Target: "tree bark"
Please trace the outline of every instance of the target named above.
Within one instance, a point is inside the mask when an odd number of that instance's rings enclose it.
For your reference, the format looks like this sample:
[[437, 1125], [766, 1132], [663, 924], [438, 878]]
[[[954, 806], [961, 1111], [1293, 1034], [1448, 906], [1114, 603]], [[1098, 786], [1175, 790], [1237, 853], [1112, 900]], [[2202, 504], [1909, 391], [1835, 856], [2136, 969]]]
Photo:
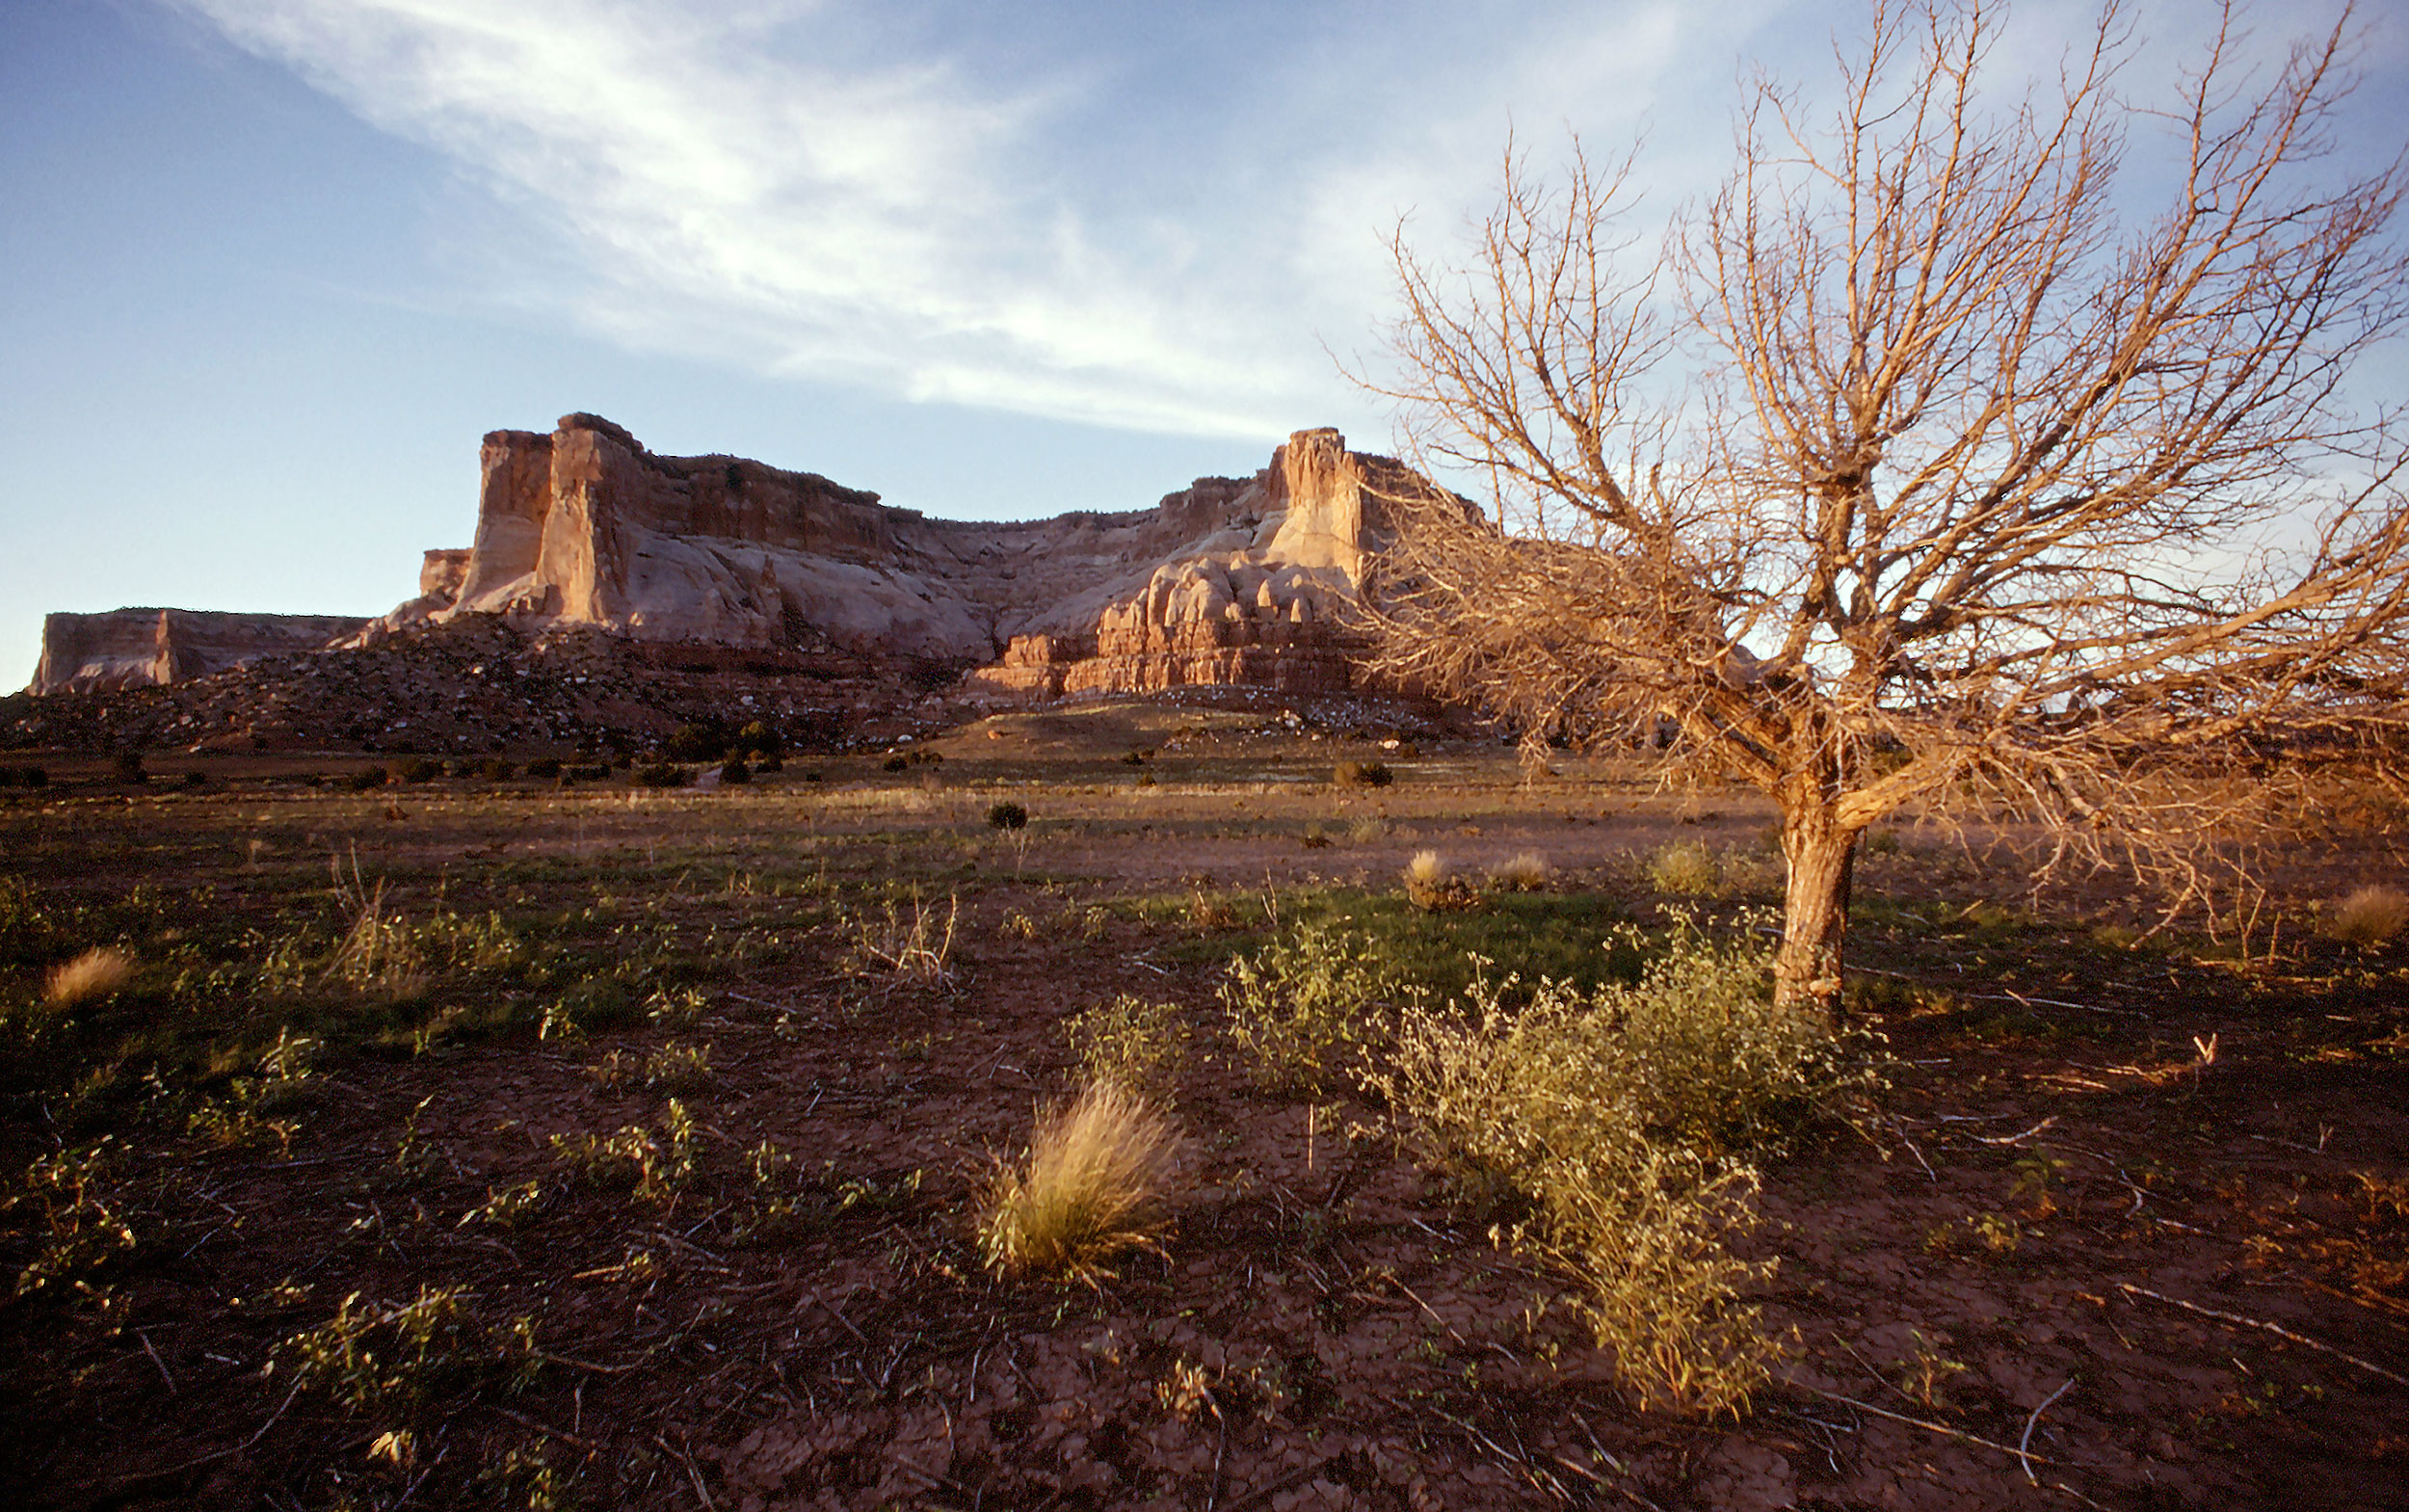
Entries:
[[1841, 828], [1832, 804], [1810, 801], [1787, 806], [1783, 813], [1782, 841], [1787, 866], [1783, 941], [1775, 962], [1775, 1000], [1785, 1005], [1813, 1004], [1837, 1024], [1844, 1019], [1842, 945], [1847, 925], [1858, 831]]

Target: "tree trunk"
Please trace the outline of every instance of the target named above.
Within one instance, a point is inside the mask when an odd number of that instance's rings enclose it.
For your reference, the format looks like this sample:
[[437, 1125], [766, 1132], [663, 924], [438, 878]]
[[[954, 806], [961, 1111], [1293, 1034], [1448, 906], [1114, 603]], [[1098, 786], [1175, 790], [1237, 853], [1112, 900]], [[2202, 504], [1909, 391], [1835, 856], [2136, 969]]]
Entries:
[[1787, 866], [1783, 941], [1775, 961], [1776, 1000], [1787, 1005], [1812, 1003], [1837, 1024], [1842, 1020], [1842, 951], [1851, 894], [1857, 831], [1840, 829], [1833, 807], [1809, 801], [1785, 809], [1781, 836]]

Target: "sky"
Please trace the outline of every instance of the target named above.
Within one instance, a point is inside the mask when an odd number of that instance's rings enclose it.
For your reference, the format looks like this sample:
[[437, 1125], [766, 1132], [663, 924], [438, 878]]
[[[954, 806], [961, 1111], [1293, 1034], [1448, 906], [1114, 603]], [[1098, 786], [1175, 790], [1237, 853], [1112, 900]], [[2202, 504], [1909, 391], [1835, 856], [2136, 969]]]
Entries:
[[[0, 687], [33, 672], [43, 613], [134, 605], [375, 615], [414, 595], [420, 552], [471, 540], [482, 434], [597, 411], [663, 454], [728, 453], [825, 475], [933, 516], [978, 520], [1143, 507], [1203, 474], [1251, 474], [1291, 429], [1337, 424], [1359, 449], [1388, 450], [1394, 417], [1355, 380], [1381, 374], [1380, 330], [1394, 313], [1390, 236], [1443, 256], [1493, 199], [1509, 138], [1544, 172], [1576, 132], [1595, 155], [1638, 145], [1648, 215], [1670, 214], [1724, 172], [1742, 79], [1764, 66], [1816, 89], [1856, 8], [1803, 0], [0, 0]], [[2409, 2], [2364, 5], [2366, 85], [2350, 104], [2346, 146], [2391, 153], [2409, 132]], [[2021, 5], [1999, 66], [2046, 70], [2093, 7], [2085, 0]], [[2154, 56], [2179, 57], [2204, 24], [2200, 0], [2140, 0], [2131, 10]], [[2339, 0], [2295, 0], [2255, 12], [2250, 46], [2269, 51], [2338, 13]]]

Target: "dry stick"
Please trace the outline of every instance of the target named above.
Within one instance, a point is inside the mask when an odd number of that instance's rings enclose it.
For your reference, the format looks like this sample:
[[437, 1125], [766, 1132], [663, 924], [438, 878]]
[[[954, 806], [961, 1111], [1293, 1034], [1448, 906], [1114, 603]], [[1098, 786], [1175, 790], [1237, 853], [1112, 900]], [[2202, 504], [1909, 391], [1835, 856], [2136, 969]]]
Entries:
[[2043, 1412], [2072, 1389], [2076, 1381], [2070, 1377], [2068, 1381], [2043, 1400], [2027, 1418], [2018, 1447], [2017, 1452], [2029, 1484], [2037, 1487], [2041, 1484], [2033, 1472], [2028, 1452], [2029, 1440]]
[[2317, 1340], [2311, 1339], [2270, 1322], [2194, 1304], [2121, 1281], [2118, 1287], [2129, 1293], [2153, 1299], [2182, 1310], [2229, 1323], [2255, 1328], [2336, 1358], [2376, 1376], [2402, 1386], [2409, 1386], [2409, 1378]]
[[[1916, 1426], [1952, 1438], [2008, 1454], [2023, 1457], [2016, 1447], [1979, 1437], [1941, 1423], [1897, 1413], [1853, 1398], [1808, 1385], [1802, 1382], [1793, 1381], [1788, 1384], [1827, 1399], [1886, 1419]], [[2046, 1456], [2030, 1456], [2044, 1464], [2059, 1463]]]
[[600, 1454], [606, 1452], [603, 1446], [575, 1434], [551, 1427], [506, 1406], [490, 1402], [484, 1404], [492, 1412], [543, 1436], [592, 1454]]

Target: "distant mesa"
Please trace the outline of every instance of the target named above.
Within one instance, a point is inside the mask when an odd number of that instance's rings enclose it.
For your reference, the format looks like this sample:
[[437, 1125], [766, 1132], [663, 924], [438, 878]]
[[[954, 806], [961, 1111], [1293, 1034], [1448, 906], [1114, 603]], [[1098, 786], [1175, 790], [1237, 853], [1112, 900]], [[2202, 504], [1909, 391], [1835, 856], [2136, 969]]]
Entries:
[[525, 634], [581, 625], [635, 640], [792, 650], [818, 648], [947, 663], [968, 671], [970, 690], [1027, 700], [1222, 684], [1315, 693], [1350, 691], [1362, 680], [1364, 644], [1350, 623], [1364, 558], [1384, 538], [1388, 500], [1420, 480], [1393, 460], [1351, 452], [1335, 429], [1297, 431], [1252, 479], [1202, 478], [1149, 509], [997, 524], [932, 519], [820, 476], [727, 456], [656, 457], [612, 421], [573, 412], [549, 433], [492, 431], [483, 440], [481, 493], [474, 545], [426, 552], [416, 597], [377, 620], [146, 609], [48, 616], [33, 693], [113, 691], [181, 681], [297, 650], [367, 646], [424, 627], [487, 616]]

